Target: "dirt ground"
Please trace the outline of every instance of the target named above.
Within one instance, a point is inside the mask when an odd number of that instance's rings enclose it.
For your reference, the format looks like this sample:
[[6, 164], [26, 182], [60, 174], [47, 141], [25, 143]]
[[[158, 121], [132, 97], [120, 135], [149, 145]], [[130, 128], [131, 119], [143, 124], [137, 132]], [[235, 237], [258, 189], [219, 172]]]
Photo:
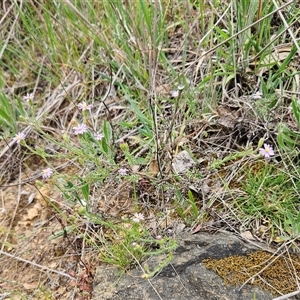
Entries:
[[0, 296], [7, 295], [8, 299], [54, 299], [67, 299], [73, 295], [76, 299], [88, 299], [91, 289], [91, 276], [92, 272], [87, 262], [89, 253], [82, 253], [82, 241], [79, 236], [70, 238], [66, 233], [54, 239], [49, 238], [55, 233], [64, 232], [65, 225], [50, 203], [55, 203], [63, 213], [69, 214], [68, 207], [62, 204], [61, 194], [55, 186], [50, 181], [37, 190], [36, 186], [31, 184], [12, 185], [1, 190], [0, 231], [1, 240], [0, 273]]

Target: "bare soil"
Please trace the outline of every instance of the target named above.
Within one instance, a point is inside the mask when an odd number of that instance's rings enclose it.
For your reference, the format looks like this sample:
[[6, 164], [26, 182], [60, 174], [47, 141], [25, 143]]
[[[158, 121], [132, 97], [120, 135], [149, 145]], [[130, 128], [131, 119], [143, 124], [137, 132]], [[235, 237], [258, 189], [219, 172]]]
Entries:
[[67, 207], [63, 205], [61, 194], [51, 181], [38, 189], [32, 184], [13, 185], [2, 189], [1, 194], [2, 202], [0, 214], [1, 254], [0, 259], [0, 290], [3, 295], [7, 294], [10, 299], [47, 299], [68, 299], [73, 294], [88, 299], [91, 289], [91, 268], [86, 275], [89, 263], [85, 263], [91, 253], [81, 253], [82, 241], [79, 237], [63, 236], [53, 239], [49, 239], [54, 233], [65, 232], [65, 225], [61, 219], [58, 212], [53, 209], [52, 202], [64, 213], [69, 214]]

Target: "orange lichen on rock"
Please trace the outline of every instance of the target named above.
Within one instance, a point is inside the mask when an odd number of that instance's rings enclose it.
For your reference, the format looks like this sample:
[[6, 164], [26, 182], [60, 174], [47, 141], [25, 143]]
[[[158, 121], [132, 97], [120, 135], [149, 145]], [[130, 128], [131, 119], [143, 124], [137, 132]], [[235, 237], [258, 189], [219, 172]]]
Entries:
[[297, 277], [300, 273], [300, 257], [294, 254], [276, 255], [261, 250], [253, 252], [247, 256], [232, 256], [221, 259], [206, 259], [202, 261], [205, 267], [214, 271], [223, 279], [226, 284], [241, 286], [246, 282], [268, 290], [275, 294], [281, 293], [286, 294], [294, 291], [298, 289], [297, 281]]

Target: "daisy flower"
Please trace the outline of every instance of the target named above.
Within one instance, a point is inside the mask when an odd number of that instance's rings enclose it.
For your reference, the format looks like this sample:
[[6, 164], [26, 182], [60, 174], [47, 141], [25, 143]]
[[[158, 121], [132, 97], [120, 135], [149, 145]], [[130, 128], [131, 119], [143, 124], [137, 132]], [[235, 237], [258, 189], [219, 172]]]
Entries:
[[14, 138], [13, 139], [14, 144], [15, 142], [19, 144], [21, 141], [22, 140], [24, 140], [26, 136], [23, 132], [19, 132], [19, 134], [18, 132]]
[[49, 179], [53, 173], [53, 170], [51, 168], [47, 168], [45, 169], [41, 172], [42, 174], [42, 178], [45, 179]]
[[135, 223], [139, 223], [139, 222], [144, 220], [145, 219], [143, 214], [141, 213], [134, 213], [134, 215], [132, 219], [132, 221], [137, 222]]
[[173, 98], [177, 98], [179, 95], [179, 91], [178, 90], [175, 90], [171, 91], [171, 97]]
[[88, 128], [85, 124], [78, 124], [77, 126], [73, 127], [74, 133], [75, 135], [79, 135], [84, 133], [87, 132]]
[[105, 137], [103, 136], [105, 135], [101, 134], [98, 133], [94, 135], [94, 138], [97, 140], [101, 140]]
[[263, 94], [259, 91], [258, 91], [251, 96], [253, 100], [254, 99], [261, 99]]
[[125, 168], [120, 168], [118, 171], [119, 175], [125, 176], [126, 175], [127, 175], [128, 170]]
[[91, 110], [92, 106], [93, 105], [87, 105], [87, 103], [86, 102], [82, 102], [78, 104], [78, 109], [82, 110], [80, 111]]
[[265, 143], [264, 146], [264, 148], [260, 148], [259, 150], [260, 154], [264, 156], [266, 158], [271, 158], [269, 157], [274, 156], [274, 151], [272, 147], [273, 146], [269, 146], [271, 145]]
[[27, 101], [28, 103], [31, 99], [31, 102], [34, 98], [34, 93], [27, 93], [24, 97], [23, 95], [23, 100]]

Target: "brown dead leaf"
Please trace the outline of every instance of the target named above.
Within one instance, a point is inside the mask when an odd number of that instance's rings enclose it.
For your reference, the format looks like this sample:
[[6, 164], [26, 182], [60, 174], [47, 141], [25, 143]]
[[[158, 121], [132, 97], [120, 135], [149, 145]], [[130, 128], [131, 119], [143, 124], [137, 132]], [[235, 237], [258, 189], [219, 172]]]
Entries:
[[256, 240], [253, 236], [251, 232], [249, 231], [244, 231], [243, 233], [242, 231], [240, 235], [244, 238], [248, 240]]
[[262, 236], [267, 232], [268, 232], [269, 229], [270, 228], [264, 225], [260, 225], [256, 232], [256, 233], [258, 236]]
[[278, 243], [282, 243], [288, 241], [286, 239], [280, 236], [278, 236], [274, 238], [273, 241], [278, 244]]
[[176, 139], [174, 143], [176, 146], [180, 147], [188, 143], [189, 141], [189, 139], [185, 137], [180, 137]]
[[71, 280], [69, 283], [69, 285], [74, 287], [77, 286], [77, 281], [75, 280]]
[[173, 169], [179, 174], [182, 173], [186, 173], [189, 169], [191, 167], [194, 165], [195, 165], [195, 163], [193, 159], [189, 153], [185, 150], [184, 150], [180, 152], [174, 157], [172, 164]]
[[131, 168], [131, 169], [134, 174], [138, 173], [140, 169], [140, 165], [133, 165]]
[[157, 87], [156, 88], [156, 93], [161, 96], [169, 96], [170, 94], [171, 89], [170, 85], [166, 84], [162, 84], [164, 85], [161, 85]]
[[228, 129], [234, 129], [235, 126], [238, 121], [239, 116], [239, 112], [234, 110], [231, 110], [230, 108], [223, 105], [221, 105], [217, 107], [217, 111], [219, 115], [218, 123]]
[[38, 287], [39, 283], [37, 282], [34, 282], [30, 283], [24, 283], [23, 286], [26, 290], [35, 289]]
[[159, 168], [157, 160], [152, 160], [150, 163], [148, 170], [149, 172], [152, 176], [156, 176], [158, 174], [159, 170]]
[[197, 225], [197, 226], [192, 232], [192, 234], [194, 234], [200, 231], [202, 227], [202, 224], [201, 224]]
[[273, 52], [265, 57], [264, 58], [262, 62], [262, 64], [268, 65], [269, 64], [274, 64], [284, 60], [285, 59], [290, 55], [292, 49], [292, 45], [290, 44], [285, 44], [281, 45], [275, 46]]

